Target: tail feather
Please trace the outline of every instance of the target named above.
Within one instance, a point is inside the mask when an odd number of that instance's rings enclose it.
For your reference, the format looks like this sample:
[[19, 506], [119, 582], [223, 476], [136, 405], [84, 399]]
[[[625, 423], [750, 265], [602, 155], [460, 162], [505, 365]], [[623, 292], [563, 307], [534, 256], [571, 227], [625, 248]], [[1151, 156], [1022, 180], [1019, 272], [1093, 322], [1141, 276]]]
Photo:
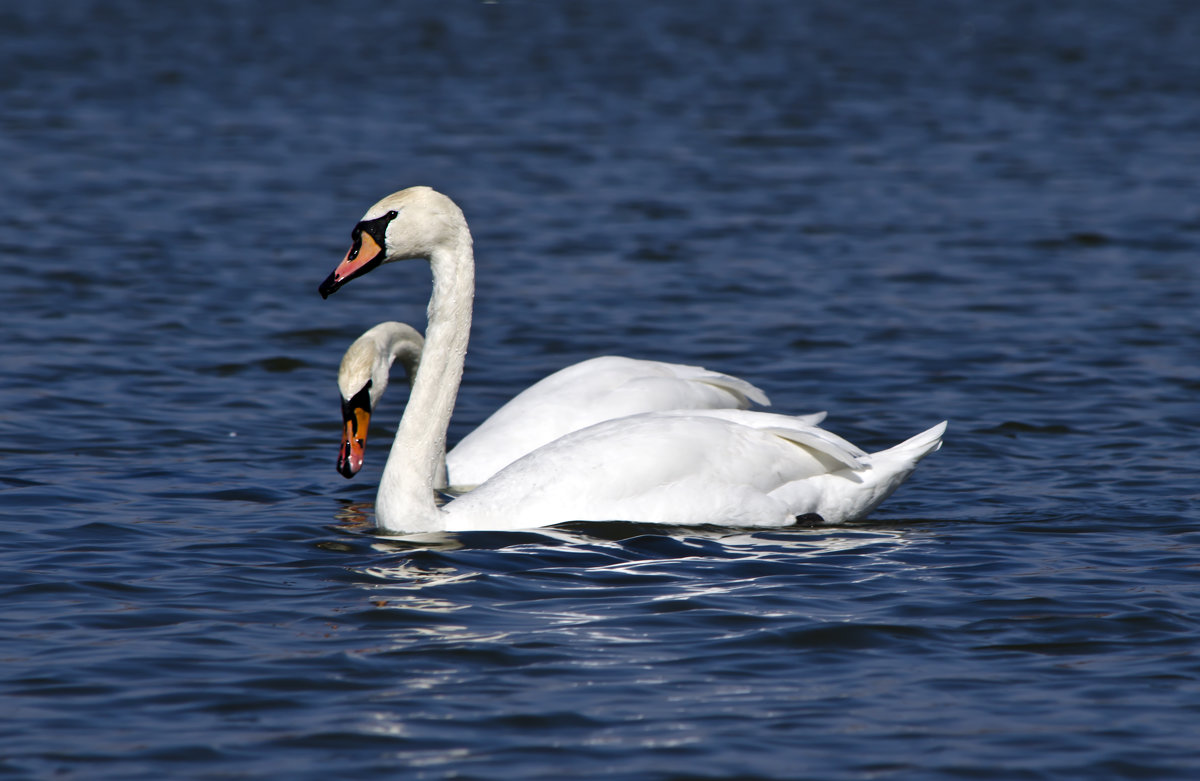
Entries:
[[940, 448], [948, 423], [944, 421], [890, 448], [867, 455], [859, 459], [860, 466], [857, 470], [845, 469], [787, 484], [771, 494], [786, 503], [792, 513], [797, 516], [817, 514], [829, 525], [863, 519], [897, 489], [912, 472], [922, 458]]
[[746, 401], [744, 408], [750, 406], [751, 402], [763, 406], [771, 406], [769, 398], [763, 390], [743, 379], [722, 373], [704, 370], [704, 373], [694, 378], [696, 381], [717, 387], [743, 397]]
[[939, 449], [942, 444], [942, 438], [948, 426], [948, 421], [943, 421], [938, 424], [888, 449], [872, 454], [869, 458], [872, 464], [877, 463], [876, 459], [890, 459], [896, 457], [913, 460], [913, 466], [923, 457]]

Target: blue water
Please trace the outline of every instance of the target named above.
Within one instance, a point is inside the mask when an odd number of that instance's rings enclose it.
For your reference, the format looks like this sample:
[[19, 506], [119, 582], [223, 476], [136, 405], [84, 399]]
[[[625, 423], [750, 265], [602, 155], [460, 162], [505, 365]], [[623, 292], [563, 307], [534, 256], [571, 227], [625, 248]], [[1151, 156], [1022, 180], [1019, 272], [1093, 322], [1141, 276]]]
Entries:
[[[0, 777], [46, 779], [568, 779], [1191, 779], [1200, 775], [1200, 178], [1200, 6], [1189, 2], [659, 2], [11, 2], [0, 5], [0, 303], [0, 605]], [[420, 182], [452, 195], [471, 220], [479, 266], [476, 322], [451, 440], [545, 372], [596, 354], [617, 353], [703, 364], [759, 383], [783, 412], [831, 411], [827, 427], [872, 450], [949, 418], [948, 442], [864, 525], [765, 531], [581, 523], [530, 533], [468, 533], [404, 540], [373, 534], [371, 502], [403, 393], [385, 399], [363, 473], [347, 482], [334, 472], [340, 420], [333, 372], [350, 339], [384, 318], [423, 324], [430, 275], [420, 264], [386, 267], [322, 302], [315, 288], [345, 252], [354, 222], [381, 195]]]

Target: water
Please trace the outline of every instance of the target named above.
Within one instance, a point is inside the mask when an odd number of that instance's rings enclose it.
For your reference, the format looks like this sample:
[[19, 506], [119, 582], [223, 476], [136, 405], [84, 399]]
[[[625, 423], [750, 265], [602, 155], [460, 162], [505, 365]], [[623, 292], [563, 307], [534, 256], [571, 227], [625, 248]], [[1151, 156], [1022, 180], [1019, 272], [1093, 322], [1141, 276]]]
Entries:
[[[615, 778], [1182, 778], [1200, 773], [1200, 578], [1196, 439], [1200, 286], [1200, 13], [1192, 3], [678, 3], [30, 3], [0, 7], [0, 258], [6, 277], [0, 333], [3, 714], [0, 718], [0, 775], [16, 778]], [[423, 324], [429, 272], [417, 264], [389, 267], [322, 302], [315, 288], [344, 252], [353, 222], [380, 195], [422, 182], [458, 199], [473, 225], [479, 262], [477, 320], [451, 436], [455, 440], [514, 392], [553, 369], [598, 353], [618, 353], [699, 363], [756, 381], [783, 411], [830, 410], [829, 428], [873, 449], [950, 418], [948, 441], [865, 525], [753, 532], [608, 524], [398, 540], [372, 534], [371, 503], [387, 443], [378, 433], [355, 481], [334, 473], [339, 417], [333, 373], [348, 341], [383, 318]], [[402, 409], [398, 390], [378, 413], [384, 432]]]

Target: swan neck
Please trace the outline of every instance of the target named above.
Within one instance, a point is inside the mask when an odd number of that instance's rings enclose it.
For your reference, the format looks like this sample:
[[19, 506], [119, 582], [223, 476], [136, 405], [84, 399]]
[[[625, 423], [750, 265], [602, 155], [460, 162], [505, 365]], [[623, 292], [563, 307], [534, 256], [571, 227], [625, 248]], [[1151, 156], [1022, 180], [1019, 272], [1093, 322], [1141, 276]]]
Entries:
[[390, 364], [398, 362], [404, 371], [406, 382], [410, 389], [414, 383], [422, 352], [422, 345], [410, 340], [404, 339], [394, 341], [391, 349]]
[[434, 486], [444, 481], [444, 458], [447, 430], [461, 380], [470, 331], [474, 288], [474, 265], [470, 235], [464, 224], [457, 239], [434, 250], [429, 257], [433, 273], [424, 348], [406, 409], [402, 417], [381, 481], [376, 503], [377, 524], [385, 531], [421, 532], [442, 529], [442, 512], [434, 501]]

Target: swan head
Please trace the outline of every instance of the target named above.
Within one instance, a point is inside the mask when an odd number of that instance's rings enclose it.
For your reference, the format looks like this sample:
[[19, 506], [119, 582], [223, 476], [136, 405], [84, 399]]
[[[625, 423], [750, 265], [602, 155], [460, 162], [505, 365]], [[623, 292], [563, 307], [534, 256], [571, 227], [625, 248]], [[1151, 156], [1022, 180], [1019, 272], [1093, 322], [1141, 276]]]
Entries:
[[338, 472], [347, 478], [353, 477], [362, 467], [365, 454], [365, 445], [371, 416], [377, 403], [387, 388], [390, 368], [398, 357], [404, 365], [410, 385], [415, 376], [423, 344], [423, 337], [414, 329], [403, 323], [383, 322], [370, 329], [352, 343], [345, 353], [339, 368], [338, 378], [343, 420], [342, 440], [337, 461]]
[[462, 211], [450, 198], [428, 187], [416, 186], [391, 194], [372, 206], [351, 231], [352, 244], [345, 257], [319, 287], [322, 297], [326, 298], [349, 281], [365, 274], [385, 263], [402, 260], [428, 258], [440, 250], [452, 249], [471, 239]]

